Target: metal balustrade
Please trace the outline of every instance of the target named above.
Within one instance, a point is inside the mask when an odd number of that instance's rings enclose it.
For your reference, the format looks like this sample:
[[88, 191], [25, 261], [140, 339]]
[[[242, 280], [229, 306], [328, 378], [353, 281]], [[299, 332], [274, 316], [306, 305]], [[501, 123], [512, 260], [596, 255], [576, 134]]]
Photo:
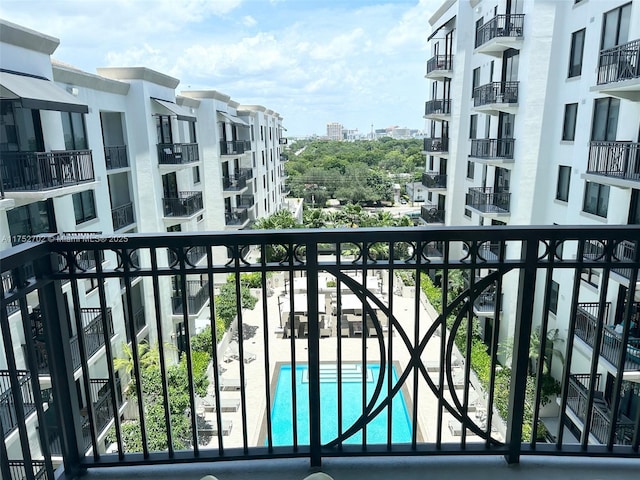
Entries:
[[248, 211], [248, 207], [239, 207], [237, 208], [232, 208], [231, 210], [225, 211], [225, 225], [231, 226], [236, 225], [242, 225], [249, 220]]
[[510, 192], [497, 192], [491, 187], [476, 187], [470, 188], [466, 200], [466, 205], [484, 213], [508, 213], [510, 210]]
[[474, 103], [474, 107], [478, 107], [495, 104], [518, 104], [518, 91], [519, 81], [502, 81], [500, 82], [492, 82], [475, 88], [472, 93]]
[[525, 14], [501, 14], [496, 16], [483, 25], [476, 29], [475, 46], [477, 48], [495, 38], [504, 38], [506, 37], [519, 38], [523, 37], [524, 18]]
[[125, 168], [129, 167], [129, 162], [126, 144], [121, 146], [104, 146], [105, 157], [105, 161], [107, 170]]
[[162, 165], [174, 165], [194, 163], [199, 161], [198, 143], [184, 143], [168, 144], [162, 143], [157, 145], [158, 163]]
[[244, 174], [239, 174], [224, 176], [223, 175], [222, 180], [223, 190], [228, 191], [237, 191], [242, 190], [247, 187], [247, 183], [248, 177]]
[[113, 226], [114, 230], [118, 230], [126, 227], [135, 223], [135, 219], [133, 205], [132, 203], [126, 203], [111, 210]]
[[594, 174], [617, 179], [629, 180], [639, 182], [640, 180], [640, 143], [622, 142], [614, 142], [594, 141], [590, 143], [588, 164], [587, 169], [587, 174]]
[[[187, 311], [189, 315], [194, 315], [199, 312], [209, 299], [209, 295], [208, 282], [199, 280], [186, 280], [186, 299]], [[172, 299], [173, 312], [175, 315], [184, 313], [184, 306], [185, 302], [184, 297], [181, 291], [182, 288], [179, 280], [175, 282], [174, 293]]]
[[24, 417], [18, 417], [15, 407], [15, 401], [9, 378], [10, 372], [6, 370], [0, 370], [0, 430], [5, 438], [17, 428], [19, 422], [24, 422], [27, 416], [35, 411], [35, 407], [33, 394], [30, 383], [31, 377], [28, 371], [21, 370], [14, 372], [18, 380], [19, 390], [18, 395], [21, 399], [23, 406]]
[[469, 156], [471, 157], [483, 159], [494, 159], [513, 160], [514, 156], [514, 150], [515, 140], [511, 138], [501, 138], [497, 139], [471, 139], [471, 152]]
[[242, 154], [251, 150], [252, 148], [250, 140], [236, 140], [228, 141], [222, 140], [224, 141], [220, 141], [220, 149], [221, 155], [237, 155]]
[[438, 71], [451, 71], [453, 63], [453, 55], [435, 55], [427, 61], [426, 72], [427, 76], [428, 75], [433, 72]]
[[437, 172], [427, 172], [422, 174], [422, 185], [430, 189], [437, 189], [446, 188], [447, 176], [446, 174], [440, 174]]
[[435, 100], [430, 100], [425, 103], [425, 116], [434, 115], [451, 115], [451, 99]]
[[421, 217], [426, 223], [430, 224], [435, 223], [439, 223], [444, 224], [445, 209], [439, 209], [435, 206], [423, 205], [421, 208]]
[[35, 191], [41, 191], [71, 186], [95, 180], [92, 155], [91, 150], [72, 150], [68, 151], [44, 152], [0, 152], [0, 182], [2, 183], [4, 192]]
[[599, 59], [597, 77], [597, 84], [602, 85], [610, 83], [640, 78], [640, 39], [636, 39], [625, 44], [617, 46], [601, 51], [599, 55]]
[[178, 198], [163, 198], [164, 212], [165, 217], [186, 217], [191, 216], [203, 209], [203, 201], [202, 192], [190, 192], [186, 191], [178, 193]]
[[446, 137], [439, 138], [423, 138], [423, 150], [426, 152], [439, 152], [443, 153], [448, 152], [448, 145], [449, 139]]
[[[135, 465], [301, 457], [318, 467], [326, 457], [397, 455], [503, 455], [512, 463], [524, 455], [571, 455], [639, 458], [639, 418], [627, 420], [621, 416], [621, 382], [612, 382], [604, 408], [589, 399], [578, 408], [572, 376], [572, 357], [584, 354], [573, 343], [581, 324], [578, 308], [580, 273], [584, 268], [600, 268], [604, 279], [617, 267], [630, 271], [629, 297], [634, 298], [640, 260], [613, 256], [621, 242], [639, 243], [640, 225], [589, 226], [425, 228], [251, 231], [129, 235], [124, 243], [108, 237], [65, 239], [23, 245], [0, 252], [1, 273], [15, 275], [13, 290], [0, 292], [0, 319], [12, 392], [19, 381], [13, 335], [25, 335], [26, 371], [37, 371], [29, 321], [9, 326], [6, 305], [19, 300], [23, 314], [29, 314], [24, 304], [33, 292], [38, 294], [43, 321], [39, 331], [55, 358], [50, 373], [55, 402], [47, 411], [59, 419], [57, 428], [44, 421], [40, 383], [31, 381], [46, 469], [54, 452], [63, 453], [67, 469], [130, 467], [126, 474], [135, 476]], [[230, 300], [216, 298], [214, 277], [230, 275], [235, 306], [232, 324], [238, 342], [231, 353], [212, 349], [207, 381], [212, 403], [203, 410], [195, 377], [183, 379], [188, 410], [158, 412], [153, 408], [168, 404], [169, 392], [166, 380], [175, 359], [170, 345], [154, 360], [161, 383], [151, 398], [145, 388], [144, 364], [132, 324], [120, 326], [131, 331], [131, 377], [126, 398], [146, 399], [133, 404], [129, 415], [140, 427], [140, 451], [126, 451], [121, 419], [113, 415], [116, 453], [97, 453], [103, 407], [88, 401], [85, 413], [79, 408], [68, 322], [57, 321], [62, 305], [61, 282], [77, 293], [88, 279], [97, 279], [100, 315], [93, 315], [106, 346], [103, 363], [110, 386], [115, 383], [108, 325], [113, 320], [108, 313], [108, 280], [148, 278], [154, 303], [147, 316], [150, 337], [170, 344], [172, 331], [166, 331], [165, 320], [172, 306], [163, 300], [161, 287], [175, 277], [181, 282], [190, 276], [201, 276], [198, 288], [207, 294], [206, 318], [214, 319]], [[555, 375], [563, 386], [557, 400], [561, 411], [544, 436], [540, 410], [545, 382], [541, 360], [531, 373], [530, 350], [533, 332], [540, 332], [539, 358], [545, 357], [551, 298], [550, 279], [565, 278], [568, 305], [562, 367]], [[479, 326], [472, 309], [492, 285], [498, 293], [491, 334], [482, 340], [472, 334]], [[295, 410], [285, 413], [285, 440], [276, 422], [276, 370], [290, 389], [279, 392]], [[239, 307], [246, 273], [257, 277], [259, 302], [253, 310]], [[509, 322], [513, 332], [510, 367], [499, 363], [500, 322]], [[99, 250], [110, 260], [89, 271], [73, 267], [81, 251]], [[571, 410], [583, 412], [588, 435], [573, 439], [565, 428]], [[327, 410], [322, 400], [328, 373], [334, 383], [335, 412]], [[207, 261], [191, 266], [184, 260], [190, 247], [205, 247]], [[434, 314], [426, 314], [429, 274], [443, 290], [431, 297]], [[81, 370], [89, 372], [89, 348], [78, 342]], [[235, 390], [237, 405], [230, 414], [222, 402], [227, 390]], [[149, 429], [166, 438], [166, 446], [149, 448]], [[181, 354], [189, 372], [196, 356], [187, 342]], [[301, 383], [283, 373], [282, 366], [301, 372]], [[184, 434], [171, 428], [172, 422], [187, 418]], [[25, 400], [14, 395], [17, 414], [25, 412]], [[599, 367], [594, 363], [586, 385], [596, 382]], [[488, 356], [482, 367], [474, 361], [479, 348]], [[124, 308], [131, 309], [131, 289], [124, 289]], [[604, 336], [604, 324], [595, 324], [594, 339]], [[26, 447], [23, 461], [29, 464], [36, 452]], [[176, 251], [179, 262], [168, 262], [167, 249]], [[470, 279], [466, 286], [455, 286], [458, 274]], [[594, 255], [588, 244], [602, 244], [602, 254]], [[144, 252], [137, 264], [131, 263], [132, 251]], [[191, 337], [193, 325], [184, 321], [184, 336]], [[35, 264], [29, 278], [18, 267]], [[402, 280], [402, 293], [397, 292], [401, 272], [414, 283]], [[625, 368], [620, 358], [613, 371], [621, 375]], [[7, 462], [2, 458], [1, 475], [10, 475]], [[92, 391], [90, 380], [83, 375], [84, 391]], [[622, 429], [605, 418], [622, 418]], [[626, 344], [630, 332], [628, 325], [620, 334]], [[627, 326], [632, 314], [629, 308], [622, 320]], [[116, 392], [109, 388], [112, 405], [117, 404]], [[18, 424], [21, 435], [26, 438], [26, 426]], [[401, 424], [406, 428], [402, 437], [396, 437]], [[391, 407], [397, 402], [404, 406], [398, 411]], [[262, 431], [255, 440], [251, 432]]]

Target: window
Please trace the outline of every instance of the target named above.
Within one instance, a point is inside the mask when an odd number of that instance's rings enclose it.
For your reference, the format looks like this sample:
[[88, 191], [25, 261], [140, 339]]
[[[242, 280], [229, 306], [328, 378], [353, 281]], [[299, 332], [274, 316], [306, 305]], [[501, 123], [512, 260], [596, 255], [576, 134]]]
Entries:
[[566, 104], [565, 106], [564, 121], [563, 126], [562, 141], [575, 141], [575, 134], [577, 114], [578, 104], [576, 103], [571, 104]]
[[189, 126], [189, 129], [190, 143], [195, 143], [197, 142], [196, 129], [195, 127], [196, 123], [194, 122], [188, 122]]
[[581, 75], [583, 57], [585, 33], [585, 29], [583, 29], [572, 33], [568, 78], [579, 76]]
[[616, 141], [618, 115], [619, 111], [620, 100], [615, 98], [608, 97], [594, 100], [594, 110], [591, 136], [591, 140], [596, 141]]
[[604, 14], [601, 42], [601, 50], [607, 49], [627, 42], [631, 16], [631, 2], [625, 5], [608, 12]]
[[16, 245], [28, 240], [29, 237], [42, 233], [52, 233], [56, 231], [55, 219], [52, 200], [35, 202], [8, 210], [6, 214], [12, 245]]
[[478, 115], [471, 115], [470, 118], [470, 123], [469, 138], [472, 139], [476, 139], [477, 137], [477, 131]]
[[176, 225], [175, 225], [167, 227], [167, 232], [181, 232], [181, 226], [182, 225], [178, 224]]
[[467, 170], [466, 177], [469, 179], [473, 179], [474, 177], [474, 171], [475, 163], [472, 161], [467, 161]]
[[429, 156], [428, 165], [429, 165], [428, 169], [430, 172], [434, 171], [434, 158], [433, 156]]
[[76, 224], [76, 225], [96, 218], [96, 213], [94, 193], [92, 189], [78, 193], [72, 195]]
[[581, 280], [597, 288], [598, 286], [600, 275], [600, 270], [592, 268], [583, 268], [581, 272]]
[[465, 208], [464, 209], [464, 216], [470, 218], [472, 217], [472, 213], [469, 209]]
[[631, 199], [630, 204], [629, 213], [628, 224], [639, 225], [640, 223], [640, 190], [632, 189]]
[[609, 186], [603, 185], [593, 182], [586, 182], [583, 206], [583, 211], [589, 213], [597, 215], [606, 218], [608, 209], [609, 191]]
[[[169, 144], [173, 143], [172, 138], [171, 124], [169, 116], [165, 116], [158, 115], [156, 118], [156, 125], [158, 144]], [[224, 138], [224, 123], [221, 124], [222, 130], [221, 138]]]
[[485, 137], [483, 137], [487, 139], [490, 138], [491, 119], [491, 115], [487, 114], [485, 116]]
[[199, 166], [194, 166], [192, 170], [193, 174], [193, 183], [195, 184], [199, 184], [201, 181]]
[[85, 284], [85, 293], [87, 293], [87, 294], [93, 290], [98, 287], [98, 279], [96, 278], [91, 278], [87, 280]]
[[84, 150], [88, 148], [83, 114], [75, 112], [61, 112], [62, 118], [63, 133], [66, 150]]
[[571, 166], [564, 166], [560, 165], [558, 170], [557, 191], [556, 195], [556, 199], [566, 202], [568, 201], [570, 182]]
[[472, 86], [472, 99], [476, 88], [480, 86], [480, 67], [473, 69]]
[[557, 311], [559, 292], [559, 284], [551, 279], [550, 290], [549, 307], [549, 311], [557, 315]]

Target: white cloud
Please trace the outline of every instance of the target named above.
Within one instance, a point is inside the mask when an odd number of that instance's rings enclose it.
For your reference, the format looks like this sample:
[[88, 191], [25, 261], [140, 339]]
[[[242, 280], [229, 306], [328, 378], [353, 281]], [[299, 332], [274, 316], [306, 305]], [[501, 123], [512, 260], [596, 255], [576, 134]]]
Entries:
[[243, 25], [250, 27], [254, 26], [258, 23], [257, 22], [252, 16], [249, 15], [244, 17], [243, 16], [242, 21]]

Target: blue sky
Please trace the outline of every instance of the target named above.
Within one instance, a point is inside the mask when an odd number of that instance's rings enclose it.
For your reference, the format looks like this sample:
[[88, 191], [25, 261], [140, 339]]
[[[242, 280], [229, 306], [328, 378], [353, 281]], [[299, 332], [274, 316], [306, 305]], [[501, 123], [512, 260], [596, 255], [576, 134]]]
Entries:
[[229, 95], [242, 104], [260, 104], [280, 112], [289, 135], [324, 134], [326, 123], [335, 121], [364, 132], [393, 125], [424, 129], [423, 106], [427, 96], [427, 83], [424, 76], [428, 51], [426, 39], [430, 31], [428, 20], [442, 0], [337, 1], [282, 0], [1, 0], [0, 17], [61, 39], [61, 45], [52, 57], [92, 73], [102, 66], [145, 66], [179, 78], [182, 82], [177, 89], [214, 89]]

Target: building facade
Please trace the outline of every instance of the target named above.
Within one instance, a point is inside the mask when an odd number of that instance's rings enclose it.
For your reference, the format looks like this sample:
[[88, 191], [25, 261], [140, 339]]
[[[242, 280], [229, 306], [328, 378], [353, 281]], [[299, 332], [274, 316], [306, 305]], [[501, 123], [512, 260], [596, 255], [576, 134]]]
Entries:
[[[429, 94], [424, 117], [429, 121], [424, 146], [426, 165], [423, 183], [429, 190], [426, 201], [442, 212], [446, 225], [603, 225], [636, 224], [640, 221], [640, 186], [638, 173], [640, 142], [640, 7], [639, 1], [554, 1], [536, 0], [491, 2], [483, 0], [462, 1], [448, 0], [431, 16], [430, 55], [426, 68]], [[635, 358], [640, 341], [637, 313], [632, 323], [628, 345], [620, 343], [621, 320], [628, 308], [637, 309], [640, 297], [623, 271], [604, 276], [601, 270], [589, 268], [577, 280], [561, 270], [554, 271], [548, 303], [538, 297], [534, 306], [540, 323], [547, 317], [556, 346], [572, 342], [577, 347], [570, 366], [569, 387], [579, 392], [590, 387], [579, 384], [580, 375], [589, 372], [593, 357], [598, 359], [597, 371], [601, 382], [594, 388], [604, 400], [603, 415], [607, 414], [606, 402], [620, 374], [618, 358]], [[518, 281], [487, 289], [474, 311], [487, 335], [496, 323], [494, 308], [500, 295], [500, 337], [506, 339], [513, 333]], [[626, 359], [622, 363], [623, 387], [632, 392], [620, 414], [633, 419], [640, 408], [637, 364]], [[484, 255], [516, 258], [521, 254], [517, 248], [500, 252], [491, 245], [483, 245]], [[584, 419], [574, 412], [567, 426], [578, 439], [582, 435]], [[592, 257], [603, 254], [604, 245], [595, 239], [582, 255]], [[574, 258], [581, 254], [569, 245], [557, 245], [559, 258]], [[635, 254], [634, 246], [618, 244], [614, 254], [626, 259]], [[550, 368], [555, 378], [561, 378], [565, 369], [558, 360]], [[594, 334], [599, 324], [605, 324], [600, 345]], [[603, 298], [606, 312], [597, 304]], [[604, 443], [602, 437], [589, 440]]]
[[327, 123], [327, 136], [329, 140], [338, 141], [343, 141], [343, 128], [342, 124], [336, 122]]
[[[60, 40], [2, 20], [0, 94], [0, 250], [49, 235], [82, 236], [98, 233], [116, 236], [133, 233], [186, 232], [236, 230], [249, 227], [254, 220], [288, 207], [281, 145], [285, 143], [281, 115], [262, 106], [243, 106], [216, 90], [176, 92], [180, 80], [147, 68], [97, 68], [97, 75], [51, 60]], [[105, 298], [100, 297], [95, 279], [80, 285], [67, 281], [62, 288], [72, 352], [80, 352], [78, 329], [82, 329], [85, 353], [91, 358], [86, 367], [76, 363], [74, 374], [80, 406], [91, 402], [100, 419], [97, 441], [106, 448], [105, 437], [114, 416], [109, 388], [110, 366], [105, 358], [121, 357], [134, 334], [137, 342], [168, 344], [167, 354], [174, 357], [185, 348], [189, 333], [198, 332], [199, 321], [208, 318], [209, 282], [199, 275], [165, 276], [155, 285], [147, 278], [131, 276], [125, 281], [105, 280]], [[44, 324], [40, 312], [38, 296], [31, 298], [26, 310], [16, 303], [8, 311], [12, 345], [18, 367], [25, 370], [24, 386], [29, 384], [23, 345], [35, 344], [40, 384], [45, 396], [51, 389], [47, 348], [41, 341]], [[9, 458], [21, 458], [17, 419], [12, 413], [6, 382], [0, 384], [3, 441]], [[75, 260], [76, 268], [95, 272], [105, 262], [117, 264], [123, 260], [107, 253], [98, 257], [86, 252]], [[206, 262], [206, 250], [194, 246], [183, 261], [173, 257], [169, 251], [153, 260], [165, 265], [180, 261], [195, 265]], [[49, 449], [55, 462], [61, 460], [52, 397], [46, 410], [51, 413]], [[39, 445], [33, 410], [26, 419], [31, 445]], [[110, 344], [106, 344], [100, 316], [100, 304], [106, 301]], [[131, 265], [150, 263], [152, 258], [141, 252], [131, 251]], [[146, 328], [159, 317], [166, 339], [153, 338], [157, 330]], [[14, 289], [12, 276], [3, 277], [3, 292]], [[5, 355], [0, 355], [0, 372], [8, 368]], [[24, 333], [31, 324], [31, 338]], [[128, 414], [124, 404], [120, 413]]]

